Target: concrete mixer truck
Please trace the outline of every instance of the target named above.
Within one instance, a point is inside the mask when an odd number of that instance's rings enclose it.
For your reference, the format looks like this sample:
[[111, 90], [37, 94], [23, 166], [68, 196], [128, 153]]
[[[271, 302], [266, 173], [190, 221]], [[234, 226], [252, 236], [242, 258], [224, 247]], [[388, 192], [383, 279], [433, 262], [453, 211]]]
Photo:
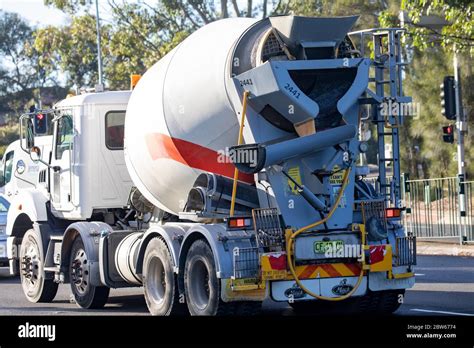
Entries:
[[[145, 73], [133, 90], [79, 95], [61, 101], [53, 108], [54, 138], [45, 188], [23, 191], [11, 205], [8, 230], [19, 242], [22, 289], [31, 302], [52, 302], [59, 283], [69, 283], [77, 305], [84, 308], [100, 308], [106, 303], [110, 288], [142, 286], [149, 311], [155, 315], [186, 313], [193, 315], [250, 314], [257, 312], [265, 299], [289, 303], [296, 311], [318, 311], [322, 304], [355, 311], [394, 312], [402, 302], [404, 290], [414, 285], [415, 239], [402, 225], [402, 210], [398, 134], [404, 116], [392, 108], [382, 113], [384, 103], [398, 106], [411, 101], [402, 92], [401, 30], [396, 27], [349, 32], [358, 17], [320, 18], [281, 16], [259, 20], [239, 18], [216, 21], [193, 33]], [[367, 124], [376, 128], [377, 139], [371, 143], [378, 155], [378, 176], [376, 181], [366, 180], [367, 168], [361, 159], [370, 146], [359, 130]], [[21, 117], [24, 150], [39, 158], [29, 114]], [[393, 158], [385, 157], [385, 143], [393, 145]]]

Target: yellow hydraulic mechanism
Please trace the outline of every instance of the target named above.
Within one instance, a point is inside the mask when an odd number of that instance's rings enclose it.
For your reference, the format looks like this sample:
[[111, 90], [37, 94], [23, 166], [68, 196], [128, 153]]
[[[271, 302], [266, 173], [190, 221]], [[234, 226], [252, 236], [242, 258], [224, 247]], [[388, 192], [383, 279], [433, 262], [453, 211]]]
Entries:
[[[243, 95], [242, 109], [241, 120], [237, 145], [241, 145], [243, 141], [243, 131], [246, 113], [247, 107], [247, 103], [249, 92], [245, 91]], [[234, 213], [236, 196], [238, 180], [239, 170], [238, 172], [237, 166], [234, 171], [233, 185], [230, 212], [230, 217], [234, 216]]]
[[[310, 229], [325, 223], [333, 215], [339, 204], [340, 200], [347, 185], [350, 172], [350, 167], [345, 172], [341, 188], [334, 204], [327, 216], [321, 220], [301, 228], [290, 235], [287, 241], [287, 245], [286, 249], [287, 253], [287, 262], [291, 273], [299, 287], [306, 293], [315, 298], [328, 301], [340, 301], [349, 298], [357, 290], [360, 285], [364, 275], [364, 269], [366, 269], [365, 257], [365, 253], [362, 251], [361, 260], [361, 270], [355, 287], [348, 293], [339, 297], [332, 297], [322, 296], [314, 293], [305, 287], [302, 282], [298, 277], [295, 270], [295, 266], [293, 258], [293, 246], [295, 238], [302, 233]], [[365, 247], [365, 228], [360, 228], [361, 236], [361, 243], [364, 249]], [[311, 233], [318, 232], [315, 231]]]

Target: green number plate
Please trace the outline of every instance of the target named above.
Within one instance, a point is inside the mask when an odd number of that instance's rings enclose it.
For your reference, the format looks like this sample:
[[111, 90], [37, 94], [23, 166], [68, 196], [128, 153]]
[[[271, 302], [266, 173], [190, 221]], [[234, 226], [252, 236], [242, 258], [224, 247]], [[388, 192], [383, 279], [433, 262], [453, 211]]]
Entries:
[[344, 246], [344, 242], [341, 240], [334, 240], [332, 241], [318, 241], [314, 242], [314, 252], [317, 254], [322, 254], [324, 253], [331, 247], [333, 251], [338, 249]]

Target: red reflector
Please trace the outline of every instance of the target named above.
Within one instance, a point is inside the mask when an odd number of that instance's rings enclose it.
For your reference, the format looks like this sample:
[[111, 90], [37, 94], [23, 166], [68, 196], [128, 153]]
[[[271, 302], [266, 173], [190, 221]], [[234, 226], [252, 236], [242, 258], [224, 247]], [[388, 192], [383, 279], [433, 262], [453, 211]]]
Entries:
[[389, 218], [400, 217], [400, 209], [396, 208], [387, 208], [386, 211], [386, 217]]
[[272, 270], [285, 270], [287, 266], [287, 259], [286, 254], [282, 254], [284, 253], [277, 255], [271, 255], [269, 256], [269, 260]]
[[370, 246], [370, 259], [369, 263], [372, 264], [376, 264], [374, 263], [380, 262], [384, 260], [385, 250], [385, 245], [380, 245], [378, 246]]

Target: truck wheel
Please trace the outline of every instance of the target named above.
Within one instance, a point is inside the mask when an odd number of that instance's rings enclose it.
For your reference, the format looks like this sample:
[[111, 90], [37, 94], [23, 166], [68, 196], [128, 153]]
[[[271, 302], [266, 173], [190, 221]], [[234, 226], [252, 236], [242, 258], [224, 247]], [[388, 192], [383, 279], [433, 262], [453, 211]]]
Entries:
[[145, 251], [143, 267], [143, 282], [145, 298], [149, 310], [152, 315], [174, 315], [185, 314], [187, 310], [186, 305], [179, 302], [179, 294], [173, 268], [173, 264], [169, 250], [165, 242], [160, 237], [154, 237], [148, 244]]
[[57, 293], [58, 285], [51, 279], [46, 279], [44, 269], [44, 259], [42, 241], [40, 234], [33, 229], [29, 229], [26, 233], [23, 238], [20, 249], [20, 268], [21, 266], [20, 277], [23, 291], [27, 299], [31, 302], [37, 303], [40, 302], [52, 302]]
[[362, 313], [390, 314], [394, 312], [403, 304], [399, 302], [399, 296], [404, 294], [405, 290], [401, 289], [399, 290], [392, 290], [378, 291], [376, 292], [370, 291], [364, 296], [358, 298], [358, 311]]
[[405, 290], [401, 288], [400, 290], [396, 290], [382, 291], [378, 311], [382, 314], [391, 314], [395, 312], [401, 306], [402, 302], [400, 302], [400, 296], [404, 296]]
[[108, 287], [94, 286], [90, 283], [90, 269], [89, 260], [81, 237], [77, 236], [74, 241], [71, 251], [70, 258], [69, 277], [71, 285], [71, 289], [77, 304], [81, 307], [87, 309], [95, 309], [102, 308], [107, 301], [110, 289]]
[[203, 240], [197, 240], [191, 246], [187, 255], [184, 273], [184, 281], [186, 300], [190, 314], [195, 315], [207, 316], [214, 315], [232, 315], [237, 307], [235, 302], [226, 303], [221, 300], [220, 295], [220, 282], [216, 274], [216, 270], [213, 253], [209, 245]]

